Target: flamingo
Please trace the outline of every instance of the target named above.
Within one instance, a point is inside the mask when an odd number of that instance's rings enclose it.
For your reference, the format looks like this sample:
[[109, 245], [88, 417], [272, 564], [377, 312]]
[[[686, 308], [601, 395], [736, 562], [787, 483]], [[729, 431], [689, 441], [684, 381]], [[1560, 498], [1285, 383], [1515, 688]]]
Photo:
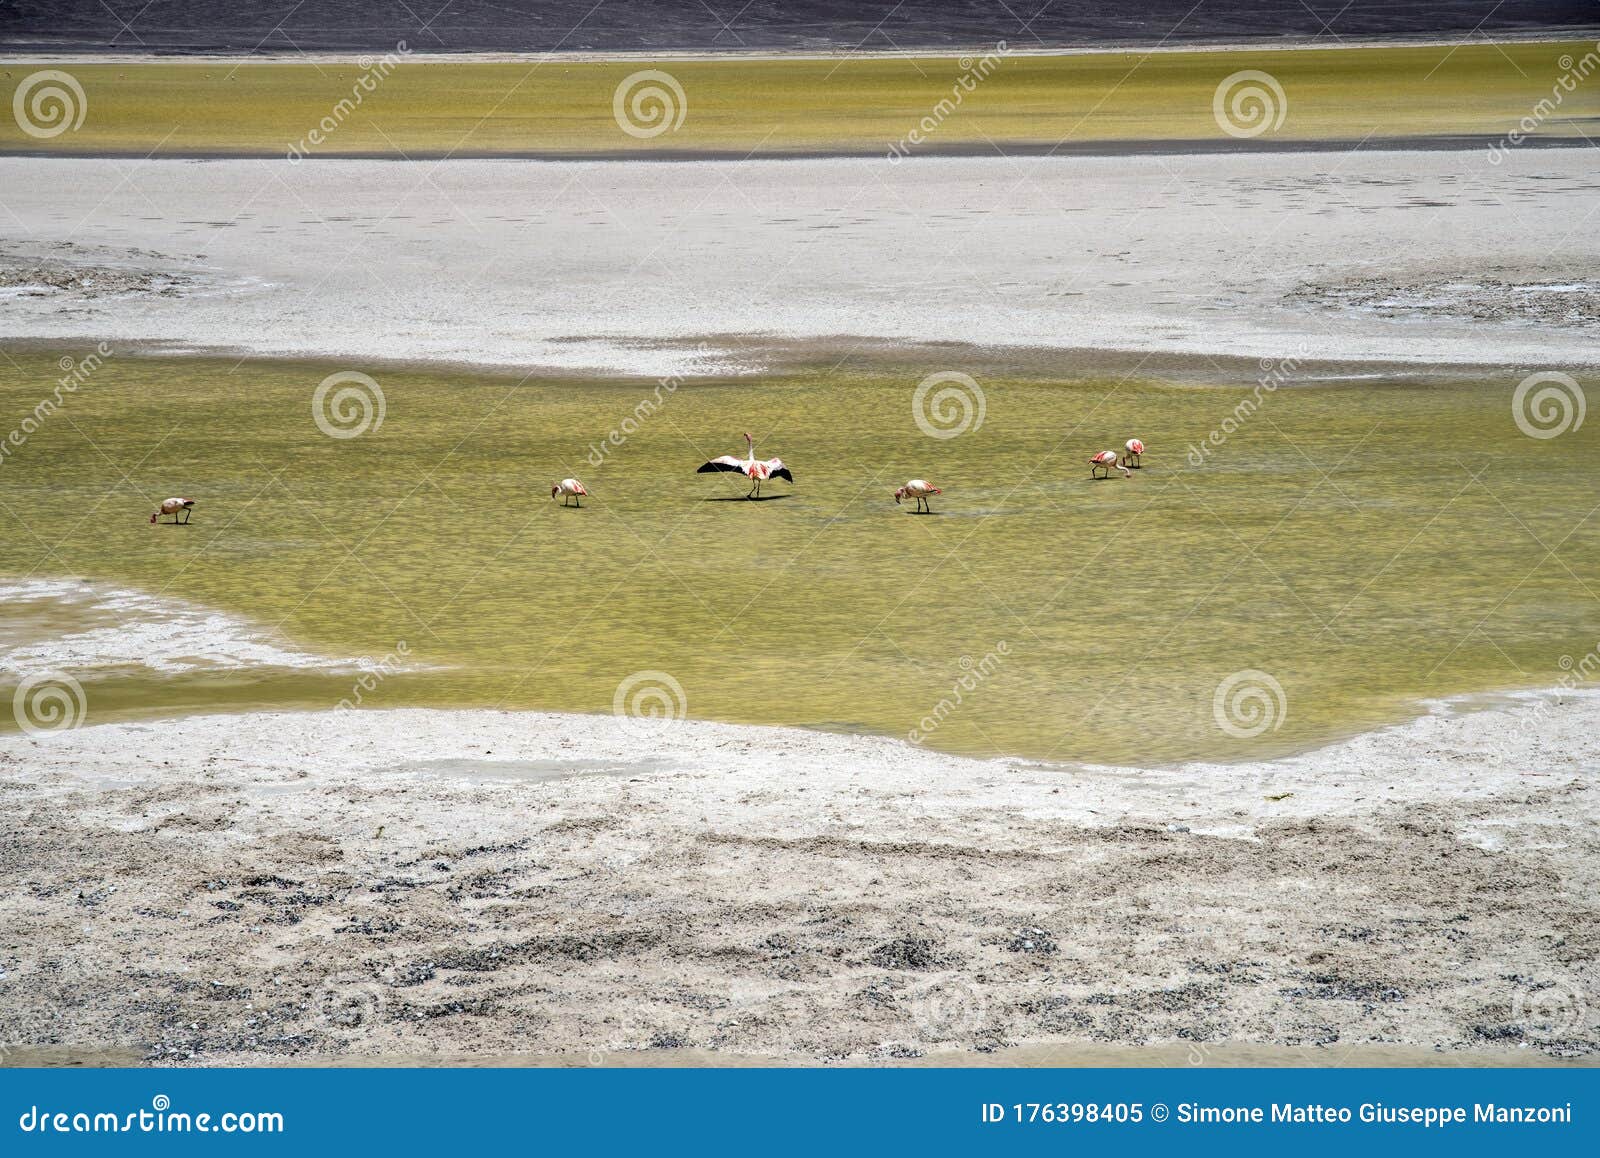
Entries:
[[1140, 458], [1145, 449], [1142, 441], [1137, 438], [1132, 438], [1125, 443], [1126, 455], [1122, 461], [1136, 469], [1140, 468]]
[[916, 502], [918, 510], [931, 513], [931, 509], [928, 505], [928, 496], [942, 493], [941, 489], [922, 479], [911, 479], [905, 485], [894, 492], [895, 500], [898, 506], [904, 497], [912, 497]]
[[161, 516], [172, 516], [174, 525], [181, 525], [177, 517], [179, 512], [183, 512], [182, 524], [188, 524], [190, 513], [195, 505], [195, 500], [183, 497], [172, 497], [163, 501], [156, 512], [152, 513], [149, 522], [154, 525]]
[[587, 496], [588, 492], [581, 482], [574, 478], [565, 478], [552, 486], [551, 495], [552, 499], [559, 494], [563, 496], [563, 506], [567, 506], [570, 500], [575, 498], [579, 500], [576, 505], [581, 508], [581, 497]]
[[[1110, 469], [1114, 467], [1122, 472], [1124, 477], [1131, 477], [1131, 473], [1127, 467], [1123, 465], [1114, 451], [1106, 450], [1096, 454], [1089, 460], [1092, 478], [1108, 478]], [[1096, 470], [1104, 470], [1104, 475], [1095, 475]]]
[[793, 484], [793, 475], [780, 459], [757, 460], [754, 455], [754, 441], [752, 435], [747, 432], [743, 434], [747, 444], [747, 458], [741, 460], [731, 455], [720, 456], [705, 463], [697, 469], [697, 473], [726, 472], [740, 472], [754, 481], [751, 491], [747, 493], [746, 498], [754, 498], [759, 496], [762, 481], [769, 478], [781, 478]]

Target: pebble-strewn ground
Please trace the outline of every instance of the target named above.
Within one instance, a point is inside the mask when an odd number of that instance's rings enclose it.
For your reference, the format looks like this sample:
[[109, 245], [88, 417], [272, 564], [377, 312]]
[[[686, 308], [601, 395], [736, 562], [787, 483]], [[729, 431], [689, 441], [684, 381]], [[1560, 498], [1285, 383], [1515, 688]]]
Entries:
[[332, 1058], [553, 1054], [596, 1063], [678, 1048], [720, 1058], [876, 1059], [1057, 1044], [1065, 1057], [1094, 1043], [1263, 1044], [1303, 1048], [1318, 1062], [1358, 1061], [1372, 1042], [1481, 1052], [1498, 1061], [1592, 1056], [1597, 1049], [1600, 699], [1571, 699], [1421, 720], [1289, 761], [1147, 772], [963, 761], [884, 741], [694, 722], [638, 737], [612, 718], [410, 711], [202, 717], [0, 740], [0, 1041], [11, 1047], [131, 1051], [152, 1063], [278, 1063]]

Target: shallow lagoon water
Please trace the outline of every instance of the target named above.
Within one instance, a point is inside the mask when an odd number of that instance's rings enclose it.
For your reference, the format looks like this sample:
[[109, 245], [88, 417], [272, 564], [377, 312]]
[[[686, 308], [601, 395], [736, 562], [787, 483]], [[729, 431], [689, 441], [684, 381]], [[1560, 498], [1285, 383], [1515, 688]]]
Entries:
[[[597, 468], [585, 459], [658, 385], [368, 367], [385, 393], [383, 423], [355, 438], [329, 438], [313, 420], [313, 390], [338, 364], [118, 357], [107, 362], [0, 465], [0, 494], [13, 529], [0, 544], [0, 575], [84, 579], [183, 600], [248, 619], [294, 651], [384, 661], [404, 642], [412, 666], [359, 687], [346, 669], [74, 670], [87, 691], [89, 721], [236, 707], [472, 706], [609, 712], [628, 678], [640, 705], [717, 719], [908, 735], [943, 750], [1124, 763], [1264, 757], [1398, 720], [1424, 700], [1470, 691], [1551, 685], [1598, 642], [1600, 438], [1593, 423], [1549, 440], [1527, 437], [1512, 419], [1517, 373], [1449, 384], [1394, 380], [1284, 385], [1197, 467], [1188, 456], [1253, 391], [1111, 378], [1049, 381], [977, 373], [986, 403], [982, 427], [948, 439], [928, 437], [913, 420], [912, 391], [935, 366], [791, 372], [759, 379], [681, 382]], [[780, 501], [745, 503], [739, 477], [695, 475], [705, 457], [741, 450], [744, 429], [794, 469], [796, 485], [767, 484]], [[0, 390], [5, 415], [28, 414], [60, 375], [55, 354], [19, 353]], [[1246, 702], [1220, 726], [1213, 706], [1218, 685], [1244, 670], [1270, 674], [1272, 723], [1256, 735]], [[1135, 477], [1090, 482], [1087, 456], [1137, 435], [1151, 448]], [[930, 517], [894, 505], [891, 490], [914, 475], [945, 487]], [[149, 510], [170, 493], [201, 500], [190, 527], [149, 526]], [[580, 511], [550, 501], [550, 482], [574, 474], [592, 491]]]

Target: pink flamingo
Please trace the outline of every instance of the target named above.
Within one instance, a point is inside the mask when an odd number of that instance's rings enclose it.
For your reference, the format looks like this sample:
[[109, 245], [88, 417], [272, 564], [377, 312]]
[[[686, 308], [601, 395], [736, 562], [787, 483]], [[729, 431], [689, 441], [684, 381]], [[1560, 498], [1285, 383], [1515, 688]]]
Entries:
[[781, 478], [793, 484], [793, 475], [780, 459], [757, 460], [754, 455], [754, 443], [752, 435], [747, 432], [743, 435], [747, 442], [747, 457], [742, 460], [730, 455], [720, 456], [708, 461], [697, 469], [697, 473], [726, 472], [740, 472], [754, 481], [751, 491], [747, 493], [746, 498], [758, 498], [762, 481], [771, 478]]
[[[1106, 450], [1096, 454], [1089, 460], [1092, 478], [1108, 478], [1110, 469], [1114, 467], [1122, 472], [1125, 477], [1131, 477], [1131, 471], [1121, 463], [1117, 454], [1111, 450]], [[1098, 475], [1094, 472], [1104, 470], [1104, 474]]]
[[1136, 469], [1140, 469], [1140, 459], [1145, 449], [1143, 442], [1139, 439], [1133, 438], [1125, 443], [1126, 453], [1123, 462]]
[[567, 506], [572, 499], [577, 499], [576, 505], [581, 508], [581, 497], [587, 496], [588, 492], [581, 482], [574, 478], [566, 478], [553, 485], [551, 492], [552, 499], [558, 495], [563, 495], [563, 506]]
[[[154, 525], [162, 516], [172, 516], [174, 525], [183, 525], [189, 523], [190, 513], [195, 505], [195, 500], [182, 497], [172, 497], [163, 501], [157, 511], [152, 514], [149, 521]], [[183, 518], [180, 524], [177, 516], [179, 512], [183, 512]]]
[[905, 485], [894, 492], [895, 500], [898, 506], [904, 497], [911, 497], [916, 501], [917, 509], [931, 514], [931, 509], [928, 505], [928, 496], [942, 494], [942, 490], [923, 479], [911, 479]]

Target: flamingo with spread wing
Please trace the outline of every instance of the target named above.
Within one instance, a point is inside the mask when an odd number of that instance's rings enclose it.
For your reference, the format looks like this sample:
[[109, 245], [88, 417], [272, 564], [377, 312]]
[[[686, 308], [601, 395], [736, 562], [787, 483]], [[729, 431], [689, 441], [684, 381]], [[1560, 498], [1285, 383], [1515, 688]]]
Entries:
[[746, 498], [759, 497], [762, 481], [772, 478], [781, 478], [792, 484], [793, 480], [792, 474], [779, 457], [760, 461], [754, 457], [754, 441], [752, 435], [747, 432], [743, 435], [747, 442], [747, 456], [742, 460], [731, 455], [720, 456], [705, 463], [697, 469], [697, 473], [730, 472], [740, 472], [754, 481], [751, 491], [747, 493]]

